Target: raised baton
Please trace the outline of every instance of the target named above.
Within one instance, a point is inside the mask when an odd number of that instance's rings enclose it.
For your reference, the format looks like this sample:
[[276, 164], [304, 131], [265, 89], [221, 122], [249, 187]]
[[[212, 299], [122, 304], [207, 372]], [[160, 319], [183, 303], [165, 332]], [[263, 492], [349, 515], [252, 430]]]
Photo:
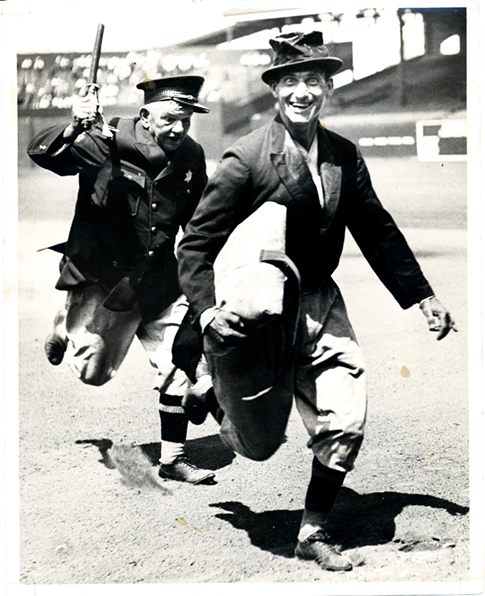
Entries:
[[93, 50], [88, 82], [88, 86], [96, 85], [97, 77], [97, 73], [100, 59], [102, 42], [104, 31], [104, 24], [99, 24], [97, 30], [95, 42]]

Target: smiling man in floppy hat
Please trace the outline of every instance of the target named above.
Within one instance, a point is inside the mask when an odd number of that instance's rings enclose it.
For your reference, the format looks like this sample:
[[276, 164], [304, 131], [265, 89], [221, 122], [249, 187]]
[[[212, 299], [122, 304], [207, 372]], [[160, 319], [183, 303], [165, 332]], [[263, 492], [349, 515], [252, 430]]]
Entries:
[[[341, 67], [341, 59], [329, 56], [320, 32], [283, 34], [270, 42], [276, 54], [273, 65], [261, 75], [277, 100], [278, 113], [273, 121], [234, 143], [225, 153], [190, 222], [178, 249], [180, 281], [191, 307], [195, 327], [202, 332], [208, 359], [212, 368], [215, 389], [204, 394], [188, 394], [183, 402], [190, 419], [200, 423], [209, 410], [221, 424], [221, 439], [240, 454], [258, 461], [270, 457], [283, 442], [293, 396], [310, 438], [308, 445], [314, 453], [312, 469], [295, 555], [315, 561], [327, 570], [351, 570], [352, 560], [333, 546], [326, 529], [327, 519], [347, 473], [352, 470], [362, 442], [366, 412], [366, 386], [364, 362], [340, 292], [331, 276], [341, 257], [346, 227], [350, 230], [368, 262], [403, 309], [419, 304], [438, 340], [444, 338], [453, 327], [451, 316], [435, 297], [403, 235], [376, 196], [362, 155], [354, 144], [320, 125], [319, 120], [326, 101], [334, 91], [331, 76]], [[262, 393], [240, 398], [239, 385], [249, 384], [252, 370], [237, 369], [237, 357], [252, 352], [253, 373], [264, 377], [264, 367], [272, 368], [267, 341], [259, 348], [264, 326], [255, 331], [244, 316], [216, 301], [218, 289], [214, 282], [214, 261], [230, 236], [250, 221], [257, 221], [258, 210], [274, 202], [286, 208], [286, 254], [298, 271], [300, 282], [295, 296], [291, 267], [287, 269], [289, 284], [282, 317], [270, 320], [265, 327], [275, 332], [273, 346], [275, 361], [286, 330], [298, 329], [283, 371], [276, 375], [270, 398]], [[234, 376], [224, 392], [219, 390], [219, 376], [223, 377], [230, 354], [235, 354]]]
[[157, 372], [156, 388], [160, 394], [161, 445], [160, 476], [196, 484], [210, 480], [215, 476], [211, 471], [199, 469], [190, 462], [184, 452], [188, 421], [181, 406], [187, 380], [184, 373], [173, 366], [171, 353], [173, 337], [188, 307], [179, 287], [174, 244], [179, 229], [184, 228], [194, 211], [207, 181], [204, 151], [188, 134], [193, 114], [210, 112], [197, 100], [204, 80], [201, 76], [178, 76], [144, 81], [136, 86], [144, 92], [144, 104], [135, 118], [113, 118], [111, 131], [101, 118], [96, 93], [88, 92], [74, 103], [70, 123], [53, 127], [43, 131], [32, 140], [27, 153], [37, 164], [60, 175], [79, 175], [79, 188], [75, 214], [67, 243], [55, 249], [62, 251], [61, 274], [56, 287], [67, 292], [66, 306], [56, 316], [53, 330], [45, 344], [47, 359], [56, 366], [64, 359], [83, 383], [99, 386], [110, 380], [118, 371], [135, 336], [139, 338]]

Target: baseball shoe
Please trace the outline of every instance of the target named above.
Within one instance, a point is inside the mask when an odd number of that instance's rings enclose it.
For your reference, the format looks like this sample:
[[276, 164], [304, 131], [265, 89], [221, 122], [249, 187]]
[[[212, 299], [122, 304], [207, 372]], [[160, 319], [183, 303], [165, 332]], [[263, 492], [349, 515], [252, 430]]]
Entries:
[[67, 344], [60, 336], [55, 333], [51, 333], [45, 341], [44, 347], [47, 358], [51, 364], [56, 366], [60, 364], [63, 360], [64, 354], [67, 348]]
[[65, 327], [66, 309], [61, 309], [54, 318], [54, 326], [53, 331], [47, 338], [44, 344], [44, 348], [47, 358], [52, 365], [58, 365], [62, 362], [67, 346], [67, 340]]
[[327, 535], [324, 531], [319, 530], [303, 541], [299, 541], [295, 550], [295, 555], [301, 559], [315, 560], [323, 569], [331, 571], [350, 571], [352, 568], [352, 563], [349, 558], [337, 551], [336, 548], [329, 544]]
[[183, 455], [177, 457], [172, 464], [161, 464], [158, 475], [162, 478], [186, 482], [193, 484], [199, 484], [203, 483], [208, 484], [214, 484], [215, 474], [211, 471], [197, 468], [194, 464], [191, 463], [187, 456]]

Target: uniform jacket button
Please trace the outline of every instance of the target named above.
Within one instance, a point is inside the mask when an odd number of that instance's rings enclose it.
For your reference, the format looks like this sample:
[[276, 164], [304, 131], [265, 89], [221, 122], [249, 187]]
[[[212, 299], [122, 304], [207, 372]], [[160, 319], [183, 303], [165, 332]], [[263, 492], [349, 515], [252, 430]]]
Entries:
[[148, 252], [148, 256], [151, 257], [153, 256], [154, 252], [153, 250], [149, 250]]
[[159, 205], [155, 202], [154, 201], [151, 205], [152, 210], [156, 210], [158, 206]]

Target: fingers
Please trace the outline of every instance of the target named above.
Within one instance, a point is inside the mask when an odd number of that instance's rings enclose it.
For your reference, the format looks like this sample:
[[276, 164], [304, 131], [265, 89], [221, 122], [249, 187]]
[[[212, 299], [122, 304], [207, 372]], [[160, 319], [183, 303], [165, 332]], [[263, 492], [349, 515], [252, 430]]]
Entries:
[[440, 322], [438, 318], [432, 315], [431, 314], [428, 318], [428, 324], [429, 330], [433, 332], [437, 332], [439, 331], [441, 327]]
[[438, 341], [444, 339], [448, 334], [451, 329], [449, 327], [447, 328], [441, 328], [439, 332], [437, 338]]
[[230, 311], [226, 311], [222, 309], [216, 313], [216, 315], [214, 319], [216, 323], [220, 324], [221, 326], [225, 326], [229, 327], [234, 330], [240, 330], [244, 329], [244, 322], [240, 316]]
[[457, 332], [454, 321], [453, 320], [448, 312], [446, 312], [443, 318], [440, 317], [440, 326], [438, 332], [437, 340], [441, 340], [445, 338], [451, 330]]
[[222, 355], [227, 353], [248, 336], [244, 332], [244, 321], [237, 315], [231, 312], [219, 309], [214, 318], [205, 328], [203, 336], [204, 350], [205, 354]]
[[221, 335], [227, 337], [235, 337], [240, 338], [245, 337], [244, 328], [244, 323], [239, 316], [227, 311], [219, 311], [214, 319], [213, 323], [210, 325]]
[[211, 333], [218, 341], [223, 342], [227, 344], [236, 342], [246, 337], [244, 321], [237, 314], [227, 311], [219, 310], [213, 320], [209, 325], [207, 331]]
[[99, 89], [99, 85], [95, 84], [88, 84], [81, 88], [80, 92], [79, 93], [79, 97], [83, 98], [89, 95], [93, 95], [97, 97], [98, 89]]
[[73, 104], [72, 111], [72, 119], [73, 125], [88, 128], [96, 121], [99, 107], [96, 94], [89, 93], [81, 97]]
[[450, 314], [447, 310], [436, 297], [431, 297], [421, 303], [420, 308], [427, 319], [429, 330], [438, 333], [437, 340], [441, 340], [445, 338], [452, 329], [456, 332], [457, 330], [454, 322]]

